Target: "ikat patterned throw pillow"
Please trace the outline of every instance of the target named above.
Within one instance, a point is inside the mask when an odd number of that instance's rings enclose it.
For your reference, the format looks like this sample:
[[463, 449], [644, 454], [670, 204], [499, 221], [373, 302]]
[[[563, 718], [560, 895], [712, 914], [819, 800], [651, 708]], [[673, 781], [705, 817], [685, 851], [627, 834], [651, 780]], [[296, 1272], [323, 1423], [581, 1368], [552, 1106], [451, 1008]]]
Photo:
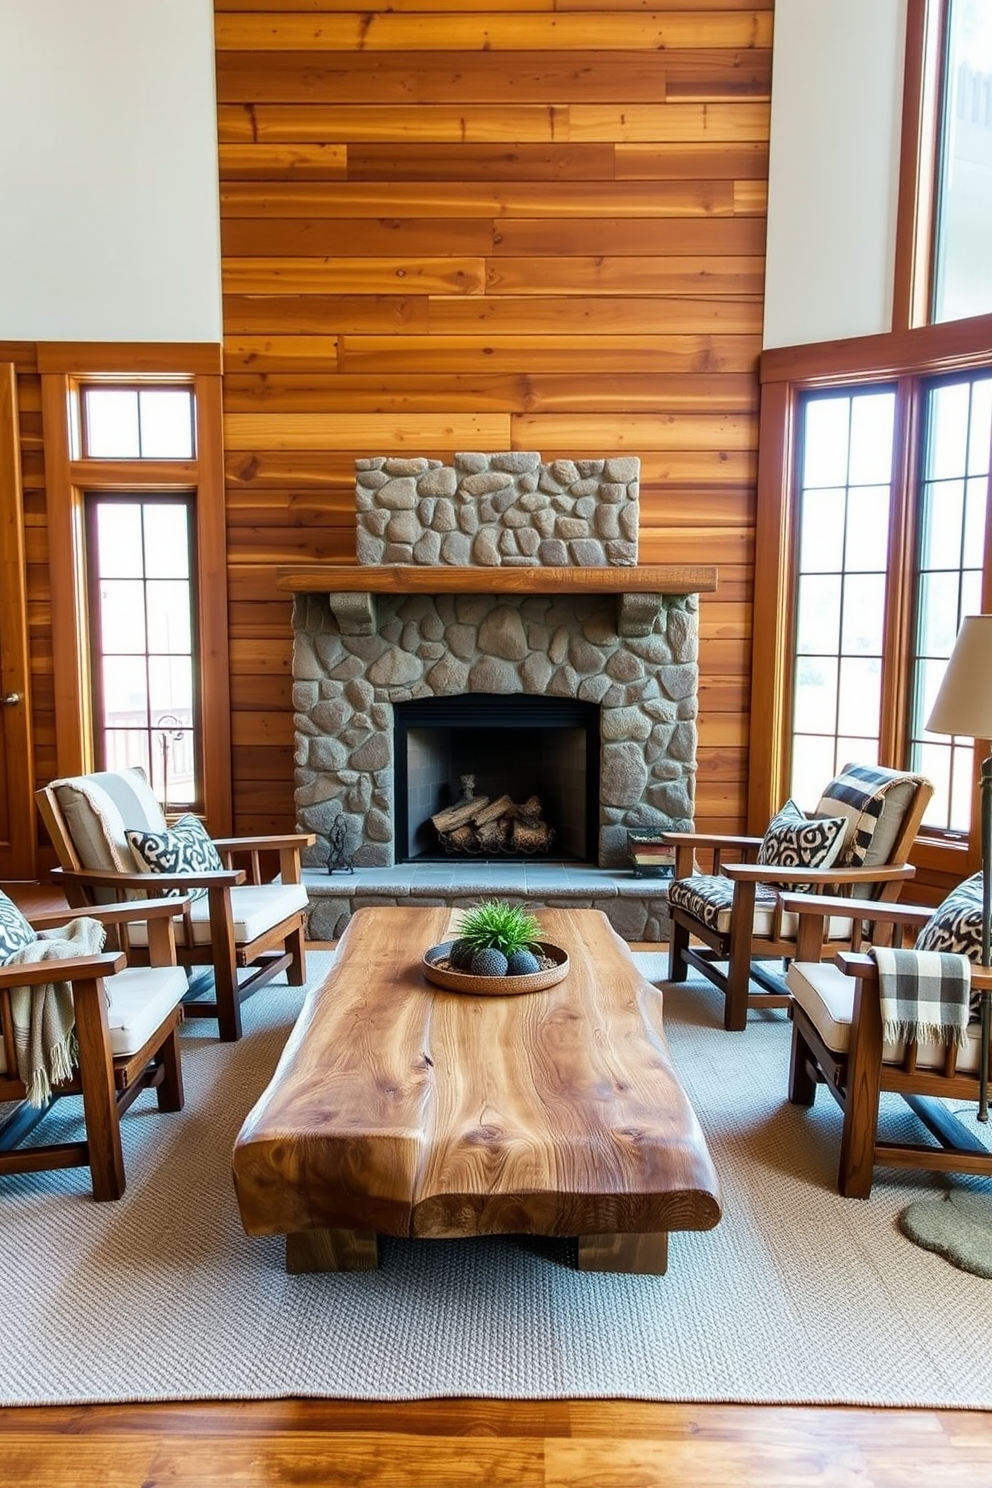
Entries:
[[[190, 813], [175, 822], [172, 828], [162, 832], [127, 829], [126, 836], [140, 870], [153, 873], [198, 873], [223, 870], [224, 864], [200, 819]], [[201, 898], [209, 892], [203, 885], [190, 891], [193, 898]], [[168, 888], [164, 892], [170, 895], [178, 895], [183, 891], [178, 888]]]
[[15, 954], [37, 939], [37, 934], [22, 913], [8, 896], [0, 890], [0, 964], [7, 964]]
[[[839, 856], [843, 846], [846, 821], [843, 817], [808, 817], [790, 798], [775, 816], [765, 832], [757, 860], [759, 864], [791, 868], [823, 868], [831, 866]], [[786, 884], [791, 892], [810, 892], [810, 884]]]
[[982, 876], [980, 871], [956, 887], [935, 910], [915, 941], [916, 950], [948, 952], [964, 955], [977, 964], [981, 957]]

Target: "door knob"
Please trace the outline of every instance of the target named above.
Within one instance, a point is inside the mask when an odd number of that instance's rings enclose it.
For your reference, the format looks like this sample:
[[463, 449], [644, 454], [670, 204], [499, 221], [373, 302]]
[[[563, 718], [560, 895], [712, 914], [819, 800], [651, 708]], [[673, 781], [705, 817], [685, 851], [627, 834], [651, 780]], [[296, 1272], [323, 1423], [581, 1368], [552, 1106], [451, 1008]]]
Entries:
[[11, 692], [0, 697], [0, 704], [7, 706], [13, 706], [21, 701], [21, 695], [16, 692]]

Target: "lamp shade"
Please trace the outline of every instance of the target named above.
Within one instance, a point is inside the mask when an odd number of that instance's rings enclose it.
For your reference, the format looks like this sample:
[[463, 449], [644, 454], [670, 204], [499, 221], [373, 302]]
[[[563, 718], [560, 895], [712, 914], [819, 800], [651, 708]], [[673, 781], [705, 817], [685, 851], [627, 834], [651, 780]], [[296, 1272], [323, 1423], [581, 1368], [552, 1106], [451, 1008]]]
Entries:
[[964, 619], [926, 728], [933, 733], [963, 736], [992, 741], [992, 614], [982, 614]]

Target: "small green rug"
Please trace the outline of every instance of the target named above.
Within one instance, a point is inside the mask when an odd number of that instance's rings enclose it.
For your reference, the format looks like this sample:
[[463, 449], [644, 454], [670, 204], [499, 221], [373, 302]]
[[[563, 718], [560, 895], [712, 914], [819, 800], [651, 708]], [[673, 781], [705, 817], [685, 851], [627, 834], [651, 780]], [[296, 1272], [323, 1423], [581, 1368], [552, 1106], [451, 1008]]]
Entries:
[[978, 1194], [955, 1189], [945, 1199], [918, 1201], [908, 1206], [899, 1216], [900, 1227], [907, 1237], [922, 1248], [937, 1252], [958, 1268], [987, 1279], [992, 1279], [992, 1194]]

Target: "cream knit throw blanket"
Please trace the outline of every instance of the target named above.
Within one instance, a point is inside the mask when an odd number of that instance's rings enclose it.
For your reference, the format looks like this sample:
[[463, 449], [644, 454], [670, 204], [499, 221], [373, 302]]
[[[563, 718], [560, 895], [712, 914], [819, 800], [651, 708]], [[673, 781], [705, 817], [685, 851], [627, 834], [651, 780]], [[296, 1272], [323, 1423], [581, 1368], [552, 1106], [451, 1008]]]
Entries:
[[[78, 1056], [71, 985], [62, 980], [10, 990], [18, 1073], [26, 1088], [26, 1100], [31, 1106], [42, 1107], [51, 1096], [52, 1086], [71, 1078]], [[56, 929], [39, 932], [38, 938], [17, 952], [7, 964], [12, 965], [71, 959], [97, 954], [103, 949], [106, 929], [98, 920], [82, 916]]]

